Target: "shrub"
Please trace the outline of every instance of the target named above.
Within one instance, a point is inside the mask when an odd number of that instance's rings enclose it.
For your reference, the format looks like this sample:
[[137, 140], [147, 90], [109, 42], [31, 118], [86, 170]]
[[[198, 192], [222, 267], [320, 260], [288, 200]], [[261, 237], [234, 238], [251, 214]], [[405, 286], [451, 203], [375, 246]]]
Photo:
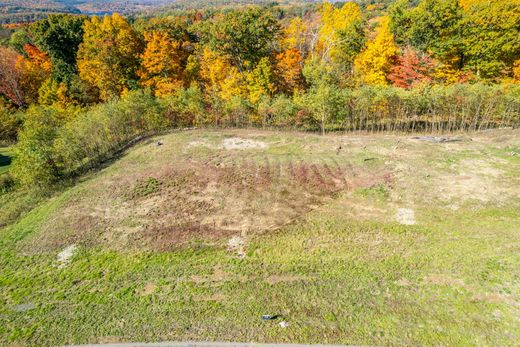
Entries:
[[271, 99], [265, 99], [259, 104], [258, 111], [259, 116], [263, 119], [262, 123], [267, 126], [286, 127], [295, 127], [294, 121], [299, 108], [293, 101], [292, 99], [283, 94]]
[[11, 143], [16, 140], [18, 131], [21, 125], [21, 121], [17, 114], [16, 114], [4, 107], [0, 105], [0, 143]]
[[112, 156], [130, 141], [142, 136], [150, 135], [169, 126], [169, 122], [164, 116], [164, 109], [156, 99], [147, 91], [134, 91], [119, 100], [114, 100], [98, 106], [86, 112], [67, 124], [59, 130], [54, 146], [57, 165], [61, 173], [67, 176], [71, 176], [93, 167]]
[[14, 148], [15, 159], [11, 171], [14, 179], [24, 185], [45, 185], [56, 181], [59, 177], [59, 171], [56, 164], [56, 160], [53, 145], [57, 135], [59, 127], [62, 125], [63, 117], [57, 109], [52, 108], [32, 107], [27, 111], [24, 124], [19, 136], [19, 142]]
[[165, 115], [172, 126], [180, 127], [184, 127], [203, 124], [204, 104], [203, 94], [198, 86], [193, 86], [187, 89], [182, 89], [175, 95], [159, 99], [165, 110]]
[[23, 185], [37, 184], [45, 186], [53, 183], [63, 178], [73, 176], [95, 166], [114, 155], [132, 140], [164, 129], [170, 124], [164, 116], [164, 109], [154, 97], [147, 91], [136, 91], [130, 93], [121, 99], [103, 104], [86, 111], [75, 117], [71, 117], [67, 112], [51, 107], [44, 108], [40, 107], [29, 110], [20, 137], [19, 142], [15, 147], [15, 158], [12, 169], [13, 177]]
[[8, 173], [5, 173], [0, 175], [0, 195], [4, 194], [10, 191], [14, 188], [15, 184], [15, 182], [12, 176]]
[[254, 119], [254, 108], [252, 104], [246, 98], [239, 96], [235, 96], [229, 100], [224, 102], [223, 107], [223, 118], [221, 121], [224, 125], [236, 127], [243, 126], [249, 126], [253, 123]]

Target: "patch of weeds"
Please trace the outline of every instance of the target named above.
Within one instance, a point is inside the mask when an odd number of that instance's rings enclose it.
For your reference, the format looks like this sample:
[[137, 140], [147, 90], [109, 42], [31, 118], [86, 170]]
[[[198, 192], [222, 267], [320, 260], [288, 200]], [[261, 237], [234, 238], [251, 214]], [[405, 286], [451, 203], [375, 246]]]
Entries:
[[387, 186], [383, 184], [378, 184], [376, 185], [371, 187], [365, 188], [360, 188], [355, 191], [355, 194], [362, 197], [379, 201], [386, 201], [389, 197], [389, 190]]
[[15, 181], [14, 180], [10, 174], [6, 173], [7, 174], [0, 174], [0, 195], [7, 193], [13, 189], [15, 185]]
[[138, 198], [142, 198], [159, 192], [162, 184], [159, 180], [153, 177], [149, 177], [144, 180], [137, 183], [129, 193], [127, 197], [133, 199]]
[[480, 271], [479, 276], [480, 280], [490, 282], [500, 282], [501, 276], [503, 272], [507, 270], [507, 268], [504, 263], [500, 260], [496, 259], [489, 259], [485, 264], [484, 269]]

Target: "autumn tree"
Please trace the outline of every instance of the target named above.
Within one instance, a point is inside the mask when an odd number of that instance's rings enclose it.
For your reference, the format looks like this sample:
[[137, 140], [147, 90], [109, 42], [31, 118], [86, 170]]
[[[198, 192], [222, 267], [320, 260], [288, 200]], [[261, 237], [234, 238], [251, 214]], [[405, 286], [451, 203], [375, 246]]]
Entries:
[[240, 72], [237, 67], [233, 66], [229, 66], [229, 68], [227, 69], [225, 78], [219, 83], [219, 91], [218, 95], [221, 99], [226, 101], [230, 101], [235, 98], [246, 98], [248, 94], [246, 75]]
[[[138, 73], [141, 80], [141, 84], [152, 88], [156, 95], [162, 96], [172, 94], [181, 87], [186, 87], [193, 78], [196, 73], [196, 66], [193, 66], [194, 61], [189, 59], [194, 49], [194, 37], [189, 31], [186, 19], [177, 17], [178, 18], [169, 18], [153, 19], [144, 24], [144, 34], [146, 45], [142, 58], [141, 68]], [[187, 65], [189, 60], [190, 66]]]
[[466, 62], [466, 57], [464, 51], [463, 33], [461, 23], [463, 16], [463, 12], [458, 0], [422, 0], [417, 7], [410, 9], [409, 13], [403, 15], [410, 26], [404, 34], [403, 42], [416, 48], [421, 51], [431, 53], [433, 57], [441, 61], [445, 67], [443, 71], [447, 79], [450, 79], [449, 74], [451, 70], [455, 74], [465, 66]]
[[337, 78], [332, 70], [331, 66], [322, 60], [315, 58], [307, 61], [303, 70], [304, 76], [310, 86], [308, 91], [304, 94], [295, 96], [296, 101], [311, 113], [311, 119], [308, 120], [319, 126], [322, 134], [325, 134], [327, 125], [341, 117], [342, 112], [345, 108], [342, 102], [342, 91], [338, 88], [335, 80]]
[[225, 13], [226, 14], [219, 13], [212, 18], [197, 25], [196, 29], [201, 39], [201, 43], [206, 46], [211, 50], [227, 58], [240, 72], [249, 71], [264, 57], [271, 55], [274, 42], [279, 31], [279, 24], [270, 11], [256, 7], [241, 10], [237, 10]]
[[479, 76], [485, 78], [492, 78], [504, 75], [511, 75], [514, 61], [520, 56], [520, 0], [466, 0], [462, 2], [464, 15], [461, 24], [463, 33], [462, 38], [465, 57], [465, 65]]
[[183, 49], [182, 42], [173, 40], [166, 32], [154, 31], [145, 33], [146, 48], [142, 56], [142, 63], [140, 71], [138, 73], [141, 79], [141, 84], [145, 86], [151, 87], [156, 96], [161, 96], [170, 95], [183, 86], [183, 63], [186, 59], [186, 53]]
[[84, 30], [84, 24], [87, 18], [86, 16], [82, 16], [62, 14], [53, 14], [47, 18], [32, 24], [29, 28], [30, 35], [36, 46], [43, 51], [50, 57], [52, 64], [52, 74], [54, 79], [58, 82], [69, 82], [73, 76], [77, 73], [76, 57], [79, 46], [83, 40]]
[[520, 59], [519, 59], [515, 61], [513, 65], [513, 78], [516, 83], [520, 83]]
[[279, 45], [280, 49], [275, 58], [275, 68], [278, 79], [278, 83], [283, 91], [291, 93], [296, 90], [303, 88], [303, 78], [302, 71], [305, 60], [309, 53], [311, 43], [309, 40], [311, 35], [309, 31], [310, 22], [304, 20], [300, 17], [295, 17], [283, 28], [279, 37]]
[[322, 25], [319, 32], [319, 39], [317, 49], [323, 60], [351, 64], [356, 54], [362, 49], [364, 42], [364, 26], [363, 15], [359, 6], [355, 3], [351, 2], [347, 2], [340, 8], [335, 8], [331, 3], [324, 3], [321, 10], [322, 20]]
[[50, 77], [52, 65], [49, 56], [40, 50], [35, 45], [27, 44], [23, 47], [27, 57], [19, 56], [17, 60], [16, 67], [21, 73], [21, 78], [20, 83], [27, 103], [35, 103], [38, 99], [38, 91], [43, 82]]
[[306, 57], [310, 48], [309, 39], [310, 34], [309, 31], [309, 23], [305, 21], [300, 17], [296, 17], [291, 19], [288, 25], [282, 29], [279, 40], [280, 46], [283, 50], [290, 50], [295, 49], [299, 51], [302, 57]]
[[408, 89], [420, 83], [428, 82], [432, 80], [431, 76], [435, 66], [431, 58], [426, 54], [418, 51], [411, 47], [407, 47], [396, 57], [395, 62], [390, 71], [388, 78], [392, 84], [399, 87]]
[[303, 58], [300, 52], [297, 48], [291, 48], [279, 53], [276, 57], [276, 68], [277, 74], [280, 78], [284, 90], [292, 92], [299, 89], [303, 88], [303, 78], [302, 74], [303, 62]]
[[204, 47], [201, 54], [200, 63], [200, 70], [199, 72], [202, 79], [205, 84], [207, 90], [215, 93], [220, 91], [222, 84], [226, 78], [231, 67], [230, 62], [225, 58], [220, 56], [215, 52], [206, 47]]
[[274, 93], [276, 89], [274, 81], [274, 75], [272, 67], [270, 62], [268, 58], [262, 58], [255, 68], [247, 74], [247, 79], [249, 95], [249, 99], [252, 104], [257, 104], [263, 96], [270, 96]]
[[85, 23], [85, 32], [83, 40], [79, 47], [78, 56], [78, 67], [81, 78], [97, 87], [103, 100], [107, 100], [121, 95], [124, 91], [136, 86], [137, 82], [137, 70], [139, 66], [139, 58], [142, 52], [143, 45], [138, 34], [124, 18], [117, 13], [110, 16], [106, 16], [102, 19], [95, 17]]
[[25, 97], [22, 86], [22, 71], [17, 66], [20, 56], [17, 52], [12, 49], [0, 46], [0, 94], [4, 95], [9, 101], [16, 105], [21, 107], [26, 106]]
[[386, 77], [390, 70], [392, 65], [392, 60], [397, 52], [397, 48], [394, 43], [392, 34], [390, 30], [390, 22], [388, 17], [380, 17], [379, 25], [376, 31], [376, 35], [374, 39], [368, 43], [366, 48], [356, 57], [354, 62], [355, 68], [360, 74], [365, 83], [373, 85], [383, 85], [387, 84], [387, 79]]
[[410, 43], [408, 35], [412, 24], [411, 15], [411, 5], [410, 0], [397, 0], [390, 5], [388, 12], [390, 19], [390, 27], [393, 34], [395, 42], [399, 45], [405, 45]]

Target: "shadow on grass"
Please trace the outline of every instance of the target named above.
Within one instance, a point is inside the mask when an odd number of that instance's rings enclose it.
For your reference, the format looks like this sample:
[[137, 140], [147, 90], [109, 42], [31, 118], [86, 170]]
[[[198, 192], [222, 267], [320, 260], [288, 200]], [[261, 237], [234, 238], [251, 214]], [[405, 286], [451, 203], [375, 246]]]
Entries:
[[5, 156], [7, 155], [0, 154], [0, 168], [2, 168], [6, 167], [10, 165], [12, 161], [12, 158], [9, 156]]

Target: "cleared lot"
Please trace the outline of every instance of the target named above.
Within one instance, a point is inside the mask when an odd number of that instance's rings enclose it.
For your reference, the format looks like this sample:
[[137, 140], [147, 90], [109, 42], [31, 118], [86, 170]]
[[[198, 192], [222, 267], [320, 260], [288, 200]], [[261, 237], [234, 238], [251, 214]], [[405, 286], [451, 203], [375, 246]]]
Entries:
[[[43, 345], [129, 341], [186, 340], [217, 340], [353, 344], [357, 345], [422, 344], [465, 345], [514, 345], [520, 338], [520, 132], [507, 130], [465, 135], [452, 142], [388, 135], [316, 135], [245, 130], [227, 131], [199, 131], [170, 134], [135, 146], [116, 162], [49, 200], [14, 224], [0, 231], [0, 340], [14, 344]], [[279, 320], [261, 321], [262, 314], [281, 314]]]

